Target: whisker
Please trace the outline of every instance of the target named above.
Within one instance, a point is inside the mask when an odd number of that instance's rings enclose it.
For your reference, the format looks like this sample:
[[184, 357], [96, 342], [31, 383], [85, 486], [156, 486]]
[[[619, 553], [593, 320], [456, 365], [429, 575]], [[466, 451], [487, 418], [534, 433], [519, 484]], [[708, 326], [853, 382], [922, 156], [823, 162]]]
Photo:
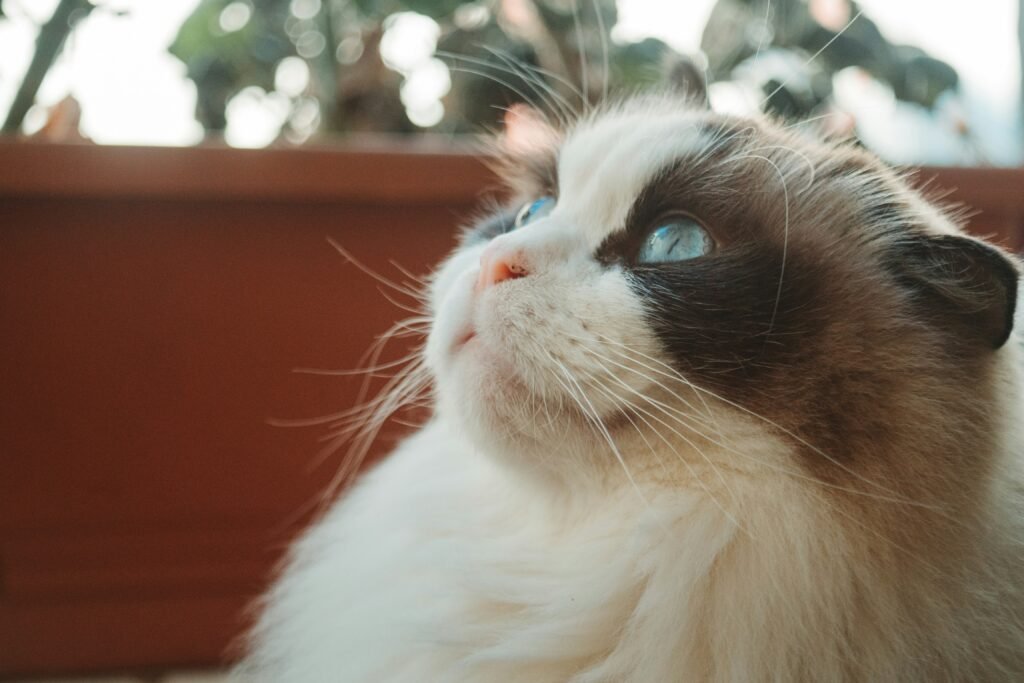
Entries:
[[[649, 507], [649, 502], [636, 482], [621, 453], [592, 403], [568, 369], [549, 352], [546, 352], [548, 357], [561, 371], [569, 382], [576, 387], [579, 392], [578, 395], [563, 384], [566, 389], [579, 405], [584, 415], [604, 439], [621, 466], [629, 482], [643, 502]], [[586, 408], [582, 403], [586, 402]]]
[[771, 6], [771, 0], [767, 0], [766, 5], [766, 10], [758, 45], [755, 53], [754, 60], [758, 58], [763, 47], [764, 39], [765, 35], [769, 33], [769, 29], [768, 24], [770, 16]]
[[[518, 59], [506, 50], [486, 45], [482, 47], [496, 56], [504, 55], [506, 59], [514, 61], [520, 64], [522, 68], [526, 68], [555, 81], [564, 86], [584, 104], [586, 100], [582, 91], [570, 80], [555, 72], [540, 66], [532, 65]], [[574, 115], [579, 115], [579, 111], [573, 108]]]
[[362, 272], [383, 285], [398, 292], [406, 295], [418, 301], [422, 301], [424, 297], [423, 293], [404, 285], [396, 283], [390, 280], [357, 259], [346, 249], [339, 243], [331, 237], [327, 237], [327, 242], [344, 258]]
[[[377, 365], [384, 349], [389, 341], [400, 336], [402, 331], [406, 326], [405, 321], [398, 321], [391, 326], [388, 330], [378, 337], [360, 359], [360, 365]], [[356, 405], [360, 405], [365, 401], [373, 379], [367, 375], [362, 382], [355, 401]]]
[[466, 73], [489, 79], [513, 92], [543, 116], [549, 125], [554, 125], [549, 114], [544, 107], [539, 106], [535, 100], [507, 81], [492, 74], [466, 67], [449, 65], [449, 70], [453, 71]]
[[[765, 467], [782, 473], [811, 481], [819, 481], [796, 471], [766, 463], [723, 442], [729, 440], [715, 420], [714, 427], [723, 441], [717, 440], [709, 434], [693, 426], [694, 423], [704, 425], [709, 424], [702, 419], [643, 394], [639, 394], [645, 399], [683, 427], [706, 441], [731, 453], [756, 462]], [[609, 362], [623, 369], [633, 373], [658, 386], [673, 396], [679, 398], [677, 394], [662, 383], [650, 376], [636, 369], [618, 363], [588, 348], [587, 351], [604, 361]], [[637, 391], [629, 386], [630, 391]]]
[[[558, 93], [545, 83], [535, 76], [513, 64], [509, 64], [506, 58], [496, 55], [507, 64], [497, 64], [491, 61], [470, 56], [458, 54], [446, 51], [435, 51], [438, 56], [459, 60], [485, 68], [493, 69], [499, 72], [520, 78], [543, 102], [546, 108], [558, 117], [560, 124], [566, 125], [569, 117], [572, 113], [571, 105]], [[531, 101], [526, 101], [536, 109], [536, 105]]]
[[421, 287], [427, 287], [428, 281], [426, 277], [414, 274], [394, 259], [388, 259], [388, 263], [397, 270], [404, 276], [408, 278]]
[[[810, 65], [816, 59], [854, 24], [863, 14], [863, 10], [859, 9], [857, 12], [842, 29], [817, 51], [806, 60], [804, 66]], [[788, 85], [789, 79], [785, 80], [762, 100], [761, 105], [762, 108], [774, 96]]]
[[805, 192], [811, 188], [816, 178], [816, 166], [806, 154], [795, 149], [784, 145], [768, 145], [751, 149], [750, 151], [754, 152], [762, 150], [775, 149], [783, 150], [801, 158], [806, 164], [810, 172], [810, 179], [805, 187], [800, 190], [801, 193]]
[[[948, 572], [944, 571], [923, 557], [898, 543], [892, 538], [880, 532], [837, 505], [829, 505], [831, 510], [838, 513], [877, 538], [913, 560], [919, 563], [932, 572], [935, 576], [940, 578], [949, 576]], [[959, 522], [961, 521], [950, 518], [953, 521]], [[967, 528], [965, 524], [963, 528]]]
[[559, 108], [561, 114], [559, 118], [564, 128], [568, 128], [570, 120], [578, 115], [572, 104], [560, 93], [543, 79], [535, 72], [531, 72], [528, 64], [506, 53], [501, 53], [484, 45], [486, 50], [502, 61], [517, 73], [528, 83], [534, 84], [545, 92]]
[[598, 0], [592, 0], [592, 4], [596, 17], [601, 43], [603, 71], [602, 92], [602, 103], [607, 102], [608, 97], [609, 85], [611, 78], [609, 58], [609, 48], [607, 32], [603, 17], [599, 7]]
[[[828, 488], [885, 502], [921, 508], [942, 516], [950, 521], [957, 521], [938, 506], [928, 504], [903, 497], [899, 493], [856, 472], [787, 428], [761, 415], [706, 388], [695, 384], [680, 374], [676, 369], [660, 360], [643, 353], [623, 343], [609, 340], [614, 344], [627, 349], [667, 369], [670, 372], [649, 368], [658, 375], [680, 382], [694, 390], [703, 393], [752, 417], [765, 423], [790, 437], [862, 482], [889, 495], [882, 495], [830, 483], [817, 478], [793, 473], [789, 473]], [[622, 352], [616, 352], [627, 358]]]
[[835, 113], [831, 112], [826, 112], [826, 113], [806, 118], [787, 124], [780, 126], [782, 130], [788, 130], [799, 126], [808, 124], [832, 117]]
[[721, 473], [710, 460], [695, 444], [665, 422], [649, 412], [637, 406], [633, 403], [605, 390], [607, 395], [621, 405], [627, 406], [640, 420], [644, 422], [673, 453], [715, 505], [734, 525], [743, 530], [743, 526], [719, 501], [696, 471], [693, 466], [660, 431], [653, 427], [643, 414], [657, 421], [681, 438], [704, 458], [715, 472], [735, 504], [737, 500]]
[[765, 344], [770, 337], [775, 325], [780, 304], [788, 255], [790, 223], [790, 202], [787, 182], [781, 169], [776, 163], [767, 157], [755, 154], [747, 154], [737, 157], [732, 157], [727, 161], [732, 162], [748, 159], [760, 159], [771, 165], [778, 175], [784, 192], [784, 237], [780, 269], [776, 294], [771, 316], [765, 336]]
[[571, 7], [573, 21], [575, 29], [578, 52], [580, 56], [579, 60], [582, 88], [586, 105], [590, 104], [589, 86], [587, 68], [587, 62], [588, 56], [583, 35], [582, 25], [580, 20], [578, 0], [572, 0]]
[[378, 287], [377, 289], [384, 299], [396, 307], [408, 313], [419, 315], [423, 313], [422, 308], [414, 308], [396, 300], [384, 289]]
[[[737, 502], [736, 496], [726, 481], [720, 470], [699, 446], [679, 431], [656, 416], [630, 402], [635, 409], [643, 411], [649, 417], [656, 420], [682, 439], [703, 458], [715, 473], [723, 487], [729, 492], [734, 504]], [[660, 410], [669, 417], [674, 417], [664, 404], [644, 394], [624, 381], [606, 367], [599, 364], [602, 370], [612, 379], [629, 392]], [[666, 441], [667, 445], [676, 450]], [[679, 419], [675, 418], [678, 422], [683, 423]], [[676, 452], [677, 456], [683, 457]]]
[[298, 374], [308, 374], [312, 375], [341, 377], [348, 376], [357, 376], [367, 374], [377, 373], [381, 371], [401, 366], [409, 362], [414, 356], [414, 354], [409, 354], [398, 359], [370, 367], [364, 367], [345, 370], [334, 370], [303, 367], [292, 368], [292, 372]]
[[360, 429], [365, 421], [373, 419], [376, 411], [390, 399], [394, 393], [406, 391], [413, 380], [419, 378], [421, 369], [417, 360], [389, 379], [373, 398], [360, 403], [333, 423], [334, 430], [320, 439], [324, 441], [332, 441], [344, 434], [351, 433]]
[[[689, 387], [700, 402], [709, 418], [714, 422], [714, 415], [706, 401], [696, 387], [691, 384], [689, 380], [661, 361], [625, 344], [598, 333], [597, 336], [606, 343], [620, 346], [630, 351], [635, 356], [639, 356], [670, 369], [675, 374], [666, 376], [680, 382]], [[692, 410], [693, 405], [668, 388], [663, 386], [665, 390], [681, 401]], [[632, 361], [650, 370], [654, 369], [628, 355], [618, 352], [620, 356]], [[720, 430], [715, 422], [716, 428], [723, 437]], [[617, 352], [613, 347], [612, 351]]]
[[[377, 401], [375, 407], [352, 439], [352, 445], [343, 461], [321, 497], [325, 507], [335, 499], [339, 489], [355, 475], [364, 461], [372, 445], [388, 418], [405, 406], [429, 384], [429, 376], [419, 364], [410, 367], [406, 373], [396, 376], [378, 396], [383, 396], [382, 400]], [[350, 431], [344, 429], [321, 453], [317, 459], [321, 461], [338, 450], [344, 442], [348, 440]]]

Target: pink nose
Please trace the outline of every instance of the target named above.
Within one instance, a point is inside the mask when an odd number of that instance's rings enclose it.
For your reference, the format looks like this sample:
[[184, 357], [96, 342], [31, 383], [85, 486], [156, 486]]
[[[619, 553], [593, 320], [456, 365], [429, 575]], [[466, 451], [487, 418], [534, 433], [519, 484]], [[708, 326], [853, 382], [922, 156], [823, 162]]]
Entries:
[[480, 272], [477, 284], [479, 289], [483, 289], [507, 280], [524, 277], [529, 274], [521, 251], [504, 249], [498, 243], [492, 243], [482, 253], [480, 261]]

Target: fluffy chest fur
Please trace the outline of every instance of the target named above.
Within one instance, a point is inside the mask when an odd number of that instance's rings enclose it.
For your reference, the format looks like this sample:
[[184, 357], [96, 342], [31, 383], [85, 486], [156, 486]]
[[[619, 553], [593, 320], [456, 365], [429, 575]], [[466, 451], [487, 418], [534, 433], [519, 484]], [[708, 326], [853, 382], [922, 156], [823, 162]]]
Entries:
[[[994, 596], [949, 589], [949, 583], [979, 582], [1011, 588], [1015, 564], [983, 566], [994, 557], [974, 558], [950, 576], [908, 574], [892, 579], [902, 557], [880, 541], [861, 548], [845, 535], [843, 522], [820, 515], [817, 501], [784, 480], [732, 483], [749, 506], [737, 519], [712, 502], [700, 486], [644, 489], [644, 500], [628, 487], [588, 501], [538, 495], [534, 485], [480, 458], [436, 422], [406, 443], [300, 542], [288, 573], [269, 597], [260, 647], [240, 672], [244, 680], [324, 682], [349, 681], [577, 681], [1001, 680], [1021, 664], [1014, 653], [1020, 633], [1000, 632], [1017, 608], [993, 601]], [[1003, 642], [975, 642], [979, 632]]]
[[[736, 541], [737, 527], [697, 493], [648, 491], [645, 502], [630, 489], [588, 500], [539, 495], [533, 483], [479, 458], [437, 422], [406, 443], [346, 501], [301, 542], [292, 572], [272, 598], [272, 620], [287, 625], [287, 640], [276, 640], [263, 654], [271, 680], [528, 681], [669, 680], [665, 677], [703, 677], [709, 667], [707, 594], [726, 549]], [[719, 626], [728, 629], [755, 618], [745, 604], [742, 611]], [[396, 500], [396, 490], [409, 493]]]
[[303, 683], [374, 681], [867, 681], [1013, 680], [1024, 676], [1024, 594], [1018, 579], [1024, 556], [1020, 340], [1012, 334], [1019, 268], [1013, 256], [961, 233], [955, 223], [872, 158], [854, 149], [806, 140], [771, 124], [695, 112], [672, 97], [650, 97], [613, 106], [506, 159], [514, 202], [480, 221], [436, 272], [425, 294], [430, 330], [416, 374], [394, 383], [401, 397], [430, 381], [433, 420], [373, 471], [297, 544], [285, 572], [268, 596], [243, 673], [252, 680]]

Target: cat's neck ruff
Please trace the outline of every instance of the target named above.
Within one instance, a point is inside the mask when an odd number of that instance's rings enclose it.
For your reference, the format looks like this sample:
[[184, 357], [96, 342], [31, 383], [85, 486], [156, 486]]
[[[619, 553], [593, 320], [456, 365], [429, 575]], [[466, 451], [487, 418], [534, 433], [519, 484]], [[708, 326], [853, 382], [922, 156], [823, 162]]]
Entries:
[[806, 137], [776, 124], [702, 112], [671, 96], [650, 96], [599, 109], [567, 131], [545, 131], [527, 153], [509, 152], [501, 163], [513, 200], [476, 224], [428, 283], [430, 328], [422, 359], [434, 381], [434, 418], [373, 470], [297, 543], [284, 573], [268, 596], [244, 670], [258, 680], [295, 683], [383, 682], [855, 681], [1016, 680], [1024, 678], [1024, 443], [1020, 336], [1011, 329], [1021, 265], [1001, 249], [963, 234], [952, 218], [862, 149]]
[[[908, 567], [901, 554], [912, 551], [851, 531], [859, 527], [838, 512], [822, 515], [821, 501], [783, 476], [758, 482], [724, 472], [733, 497], [719, 503], [699, 485], [673, 487], [640, 479], [639, 491], [620, 483], [597, 498], [587, 489], [548, 496], [454, 434], [437, 420], [407, 442], [355, 490], [344, 507], [334, 511], [297, 547], [297, 569], [277, 587], [266, 618], [286, 623], [301, 643], [276, 643], [305, 653], [269, 665], [284, 680], [501, 681], [762, 680], [770, 670], [781, 680], [901, 679], [920, 669], [899, 664], [920, 648], [905, 620], [937, 620], [955, 631], [957, 602], [935, 597], [946, 580]], [[885, 578], [895, 565], [904, 566], [909, 582], [897, 585]], [[814, 652], [813, 665], [790, 657], [794, 647]], [[853, 643], [843, 634], [857, 628], [865, 639]], [[339, 546], [362, 549], [356, 554], [332, 553]], [[936, 658], [935, 675], [952, 662]], [[272, 658], [274, 642], [263, 653]]]

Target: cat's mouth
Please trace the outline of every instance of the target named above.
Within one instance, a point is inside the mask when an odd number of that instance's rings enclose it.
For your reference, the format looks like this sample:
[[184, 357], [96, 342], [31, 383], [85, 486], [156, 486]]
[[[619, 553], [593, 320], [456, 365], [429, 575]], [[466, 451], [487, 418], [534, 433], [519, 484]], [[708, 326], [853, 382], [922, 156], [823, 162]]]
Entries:
[[476, 337], [476, 331], [471, 325], [455, 336], [452, 346], [452, 352], [454, 353], [459, 351], [467, 344]]

